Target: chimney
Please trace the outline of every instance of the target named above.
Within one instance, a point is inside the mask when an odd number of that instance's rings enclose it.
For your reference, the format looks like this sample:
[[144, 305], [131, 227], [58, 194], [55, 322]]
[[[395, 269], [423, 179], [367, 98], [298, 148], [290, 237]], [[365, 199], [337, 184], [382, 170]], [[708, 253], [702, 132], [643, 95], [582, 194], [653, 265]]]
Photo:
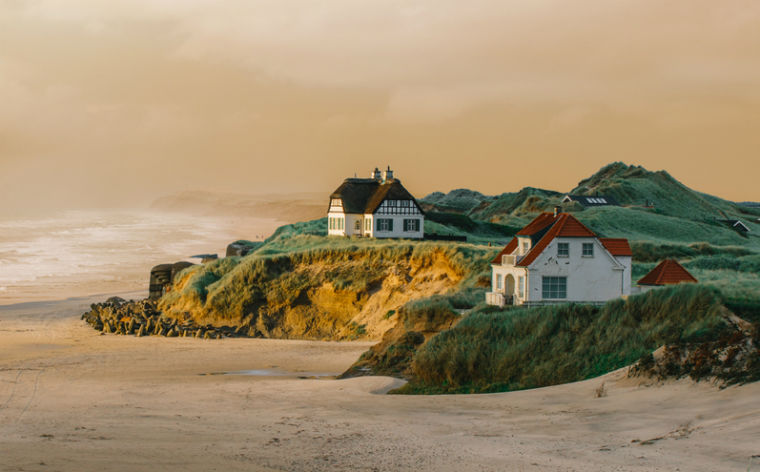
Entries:
[[387, 170], [386, 169], [383, 173], [383, 181], [393, 180], [393, 172], [389, 166], [388, 165]]
[[378, 181], [381, 181], [381, 174], [380, 170], [376, 167], [371, 173], [371, 178]]
[[560, 212], [561, 211], [561, 207], [557, 205], [557, 206], [554, 207], [554, 217], [556, 218]]

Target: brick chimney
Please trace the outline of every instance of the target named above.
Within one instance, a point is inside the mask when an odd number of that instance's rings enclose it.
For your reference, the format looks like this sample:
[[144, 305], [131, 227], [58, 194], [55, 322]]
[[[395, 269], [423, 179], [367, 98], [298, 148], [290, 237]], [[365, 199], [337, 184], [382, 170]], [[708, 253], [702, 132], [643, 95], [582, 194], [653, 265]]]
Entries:
[[387, 168], [388, 169], [383, 172], [383, 181], [385, 182], [391, 180], [393, 180], [393, 172], [390, 167], [389, 165]]

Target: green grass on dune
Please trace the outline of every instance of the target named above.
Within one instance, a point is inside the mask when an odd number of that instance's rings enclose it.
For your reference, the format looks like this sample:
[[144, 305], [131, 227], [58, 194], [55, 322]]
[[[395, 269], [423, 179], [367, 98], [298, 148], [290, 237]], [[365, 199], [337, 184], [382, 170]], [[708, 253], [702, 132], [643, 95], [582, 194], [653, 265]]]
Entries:
[[422, 347], [413, 360], [414, 380], [401, 389], [398, 393], [444, 393], [495, 392], [539, 387], [582, 380], [603, 374], [630, 364], [663, 344], [683, 342], [698, 342], [718, 336], [726, 327], [721, 314], [723, 300], [718, 290], [698, 285], [683, 285], [653, 291], [624, 300], [614, 300], [601, 307], [573, 304], [522, 309], [486, 310], [469, 315], [453, 328], [438, 334]]
[[[423, 241], [332, 238], [295, 232], [285, 239], [280, 232], [254, 253], [244, 257], [231, 257], [188, 268], [179, 278], [190, 276], [183, 288], [169, 292], [162, 300], [166, 308], [183, 307], [188, 300], [194, 302], [197, 315], [218, 320], [238, 321], [247, 314], [259, 311], [265, 306], [282, 307], [293, 303], [306, 290], [327, 282], [338, 290], [366, 291], [371, 284], [383, 279], [394, 266], [401, 264], [423, 265], [432, 263], [437, 258], [441, 258], [462, 277], [462, 285], [470, 285], [487, 270], [489, 261], [499, 249], [454, 242], [429, 242]], [[312, 266], [327, 263], [331, 268], [314, 279], [302, 271], [292, 272], [297, 267]], [[358, 266], [351, 262], [362, 261]]]
[[583, 223], [599, 234], [605, 237], [617, 237], [626, 238], [632, 241], [647, 241], [657, 243], [683, 243], [687, 244], [702, 241], [706, 241], [713, 245], [728, 246], [751, 246], [760, 249], [760, 240], [756, 237], [745, 237], [715, 220], [700, 220], [683, 217], [681, 218], [660, 214], [644, 209], [617, 207], [604, 207], [590, 208], [574, 215]]

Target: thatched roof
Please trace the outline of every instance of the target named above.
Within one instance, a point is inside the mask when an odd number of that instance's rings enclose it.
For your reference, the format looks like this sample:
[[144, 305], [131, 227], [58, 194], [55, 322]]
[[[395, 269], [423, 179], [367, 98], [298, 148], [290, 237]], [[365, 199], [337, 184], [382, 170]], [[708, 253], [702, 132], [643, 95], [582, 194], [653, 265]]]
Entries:
[[349, 178], [344, 181], [330, 196], [331, 199], [341, 199], [345, 213], [364, 214], [373, 214], [385, 200], [412, 200], [421, 213], [422, 210], [411, 193], [406, 190], [398, 179], [390, 179], [384, 182], [373, 179]]

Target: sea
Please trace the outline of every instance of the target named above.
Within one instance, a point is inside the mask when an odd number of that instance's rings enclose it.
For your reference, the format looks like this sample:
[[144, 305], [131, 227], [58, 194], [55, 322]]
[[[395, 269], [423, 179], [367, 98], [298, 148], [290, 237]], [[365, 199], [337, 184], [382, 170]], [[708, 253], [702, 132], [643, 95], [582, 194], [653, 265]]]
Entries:
[[0, 218], [0, 305], [47, 300], [57, 300], [102, 294], [107, 295], [132, 292], [143, 292], [147, 295], [150, 269], [156, 265], [184, 260], [200, 263], [200, 259], [192, 257], [201, 254], [217, 254], [223, 258], [228, 243], [241, 239], [257, 241], [267, 237], [282, 223], [268, 218], [229, 216], [219, 217], [146, 210], [74, 210], [43, 217]]

